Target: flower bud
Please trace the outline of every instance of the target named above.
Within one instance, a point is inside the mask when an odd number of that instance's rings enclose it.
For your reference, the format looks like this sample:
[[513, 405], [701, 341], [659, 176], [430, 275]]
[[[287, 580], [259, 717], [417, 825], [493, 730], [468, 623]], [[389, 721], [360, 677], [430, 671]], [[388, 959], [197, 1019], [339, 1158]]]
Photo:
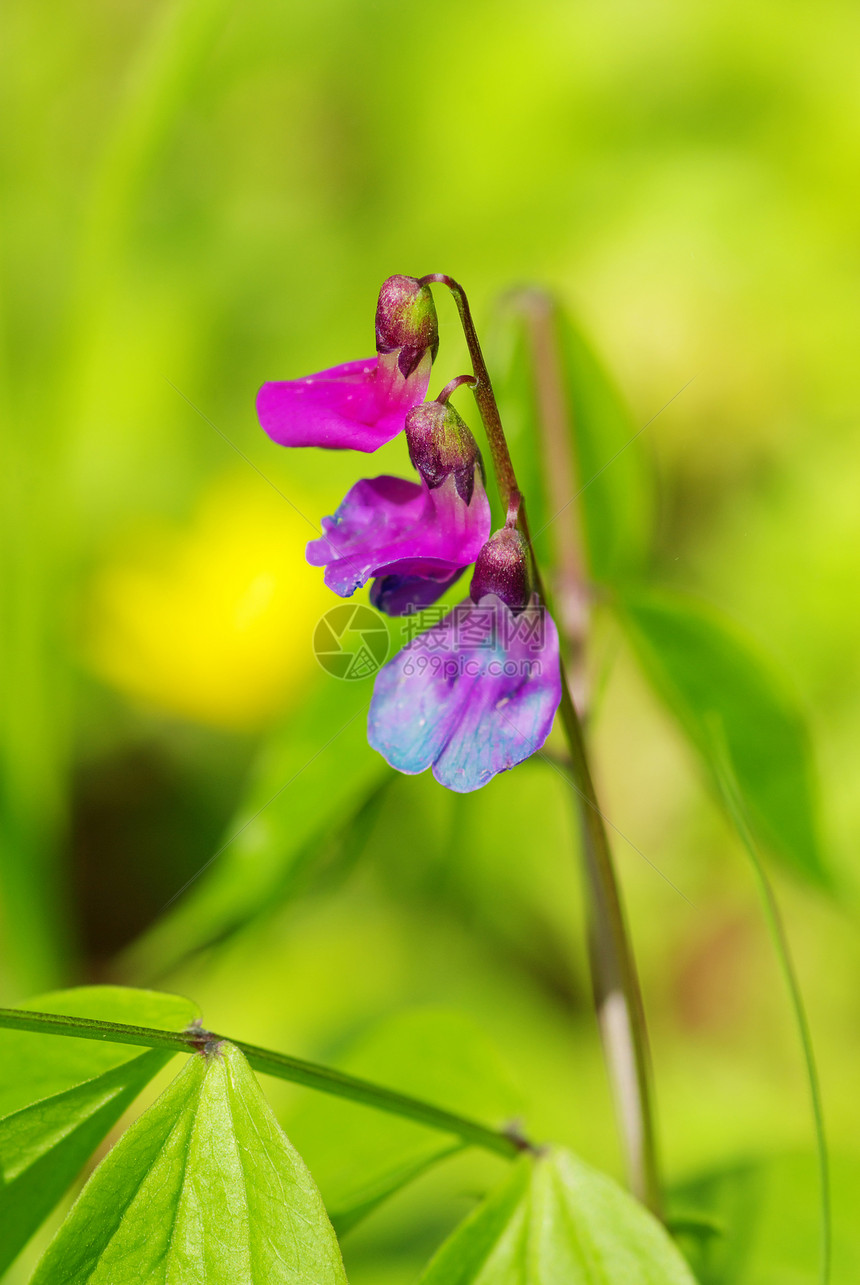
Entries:
[[431, 289], [410, 276], [395, 275], [387, 279], [380, 288], [376, 316], [376, 346], [380, 356], [397, 352], [397, 366], [406, 380], [428, 350], [434, 361], [439, 347], [437, 317]]
[[475, 564], [470, 590], [471, 599], [476, 603], [489, 594], [495, 594], [514, 611], [522, 610], [528, 603], [531, 591], [530, 557], [528, 547], [523, 537], [514, 527], [504, 527], [493, 534], [481, 550]]
[[439, 486], [453, 473], [456, 491], [467, 506], [471, 501], [474, 488], [474, 473], [481, 460], [480, 452], [471, 431], [449, 402], [432, 401], [414, 407], [406, 416], [405, 431], [411, 461], [431, 491]]

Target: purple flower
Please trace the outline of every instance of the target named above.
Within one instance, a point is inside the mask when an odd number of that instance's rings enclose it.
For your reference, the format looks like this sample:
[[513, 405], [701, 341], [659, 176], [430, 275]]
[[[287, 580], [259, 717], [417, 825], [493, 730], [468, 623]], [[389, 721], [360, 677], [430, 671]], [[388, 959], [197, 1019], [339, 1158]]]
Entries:
[[402, 431], [408, 411], [422, 402], [428, 389], [431, 367], [439, 345], [435, 308], [430, 290], [411, 277], [395, 276], [385, 281], [380, 292], [376, 317], [377, 357], [349, 362], [300, 379], [264, 383], [257, 396], [257, 412], [262, 427], [273, 440], [284, 446], [316, 446], [372, 452]]
[[480, 470], [480, 454], [472, 434], [451, 405], [437, 401], [412, 409], [406, 418], [406, 434], [410, 455], [421, 477], [420, 484], [389, 476], [360, 481], [350, 489], [334, 516], [323, 519], [324, 537], [308, 544], [307, 557], [311, 565], [326, 566], [325, 581], [339, 596], [348, 597], [373, 577], [372, 603], [390, 615], [406, 614], [437, 601], [482, 551], [490, 532], [490, 509]]
[[323, 518], [324, 536], [308, 544], [307, 559], [313, 565], [326, 567], [325, 583], [342, 597], [348, 597], [373, 577], [378, 578], [371, 598], [375, 605], [393, 615], [436, 601], [478, 555], [490, 532], [490, 508], [480, 475], [475, 479], [470, 502], [464, 502], [457, 490], [454, 475], [450, 475], [432, 491], [423, 480], [417, 483], [390, 476], [361, 480], [350, 489], [333, 517]]
[[368, 741], [395, 769], [411, 775], [431, 768], [438, 783], [460, 794], [483, 787], [493, 776], [520, 763], [541, 748], [549, 734], [561, 696], [558, 637], [552, 618], [534, 601], [517, 615], [495, 593], [483, 597], [477, 605], [468, 601], [450, 611], [441, 623], [415, 638], [378, 673], [369, 713]]
[[451, 610], [442, 621], [414, 639], [378, 673], [368, 719], [368, 741], [396, 770], [413, 775], [430, 768], [441, 785], [462, 794], [482, 787], [495, 775], [518, 764], [539, 750], [549, 734], [561, 696], [558, 635], [553, 620], [528, 589], [528, 551], [518, 531], [505, 527], [489, 540], [478, 557], [468, 600]]

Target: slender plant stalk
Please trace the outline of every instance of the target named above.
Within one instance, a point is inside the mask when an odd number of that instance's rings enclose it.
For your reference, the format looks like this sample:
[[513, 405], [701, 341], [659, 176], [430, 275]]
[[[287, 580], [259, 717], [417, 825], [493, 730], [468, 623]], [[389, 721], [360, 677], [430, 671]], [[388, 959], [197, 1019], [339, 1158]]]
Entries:
[[514, 303], [525, 324], [534, 371], [539, 430], [543, 439], [545, 477], [553, 511], [567, 510], [564, 520], [554, 524], [557, 574], [553, 587], [566, 658], [562, 676], [564, 689], [560, 713], [568, 745], [581, 829], [587, 899], [590, 908], [589, 943], [595, 1002], [632, 1189], [656, 1214], [662, 1211], [655, 1131], [651, 1066], [642, 996], [611, 851], [588, 762], [581, 719], [586, 706], [585, 647], [588, 624], [581, 516], [578, 505], [571, 513], [569, 496], [578, 486], [571, 446], [573, 427], [558, 341], [556, 305], [542, 292], [533, 290], [519, 294]]
[[563, 668], [560, 712], [570, 754], [570, 763], [581, 832], [583, 863], [589, 909], [589, 944], [595, 1005], [627, 1163], [629, 1184], [635, 1195], [659, 1218], [663, 1213], [655, 1131], [647, 1027], [639, 981], [608, 838], [591, 775], [582, 730]]
[[[605, 1059], [613, 1092], [632, 1192], [660, 1218], [663, 1212], [657, 1160], [651, 1088], [650, 1060], [643, 1002], [608, 839], [590, 771], [584, 739], [565, 670], [562, 665], [561, 721], [569, 747], [574, 790], [582, 837], [582, 852], [590, 915], [589, 938], [594, 995]], [[518, 524], [531, 549], [537, 588], [543, 602], [548, 601], [529, 534], [525, 510], [490, 379], [463, 287], [445, 274], [429, 274], [421, 282], [443, 284], [451, 291], [459, 312], [475, 375], [473, 391], [486, 433], [503, 503], [507, 506], [519, 499]]]
[[720, 729], [717, 751], [718, 777], [726, 806], [749, 857], [758, 886], [768, 927], [790, 999], [801, 1044], [809, 1087], [818, 1159], [820, 1215], [820, 1244], [819, 1279], [822, 1285], [828, 1285], [831, 1273], [832, 1234], [831, 1184], [828, 1151], [820, 1086], [811, 1033], [799, 981], [790, 948], [787, 934], [775, 892], [749, 826], [742, 798], [724, 748]]
[[457, 307], [472, 362], [475, 380], [473, 391], [490, 448], [494, 468], [501, 496], [503, 509], [507, 510], [512, 494], [519, 491], [513, 466], [490, 379], [465, 292], [457, 282], [447, 275], [435, 273], [421, 278], [421, 284], [443, 284], [450, 290]]
[[406, 1118], [508, 1158], [514, 1158], [523, 1152], [536, 1150], [527, 1140], [514, 1131], [495, 1130], [478, 1122], [393, 1090], [321, 1065], [193, 1027], [181, 1032], [83, 1018], [10, 1009], [0, 1009], [0, 1027], [47, 1034], [162, 1049], [174, 1053], [209, 1052], [219, 1041], [227, 1041], [242, 1051], [253, 1068], [266, 1074]]

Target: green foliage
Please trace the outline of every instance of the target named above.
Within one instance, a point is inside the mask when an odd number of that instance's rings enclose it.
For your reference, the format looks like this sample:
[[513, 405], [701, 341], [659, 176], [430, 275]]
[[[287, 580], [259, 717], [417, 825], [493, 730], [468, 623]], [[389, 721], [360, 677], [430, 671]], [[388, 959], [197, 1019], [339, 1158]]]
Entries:
[[[545, 557], [552, 544], [552, 524], [572, 526], [581, 521], [588, 569], [594, 580], [616, 584], [641, 571], [649, 551], [653, 500], [637, 425], [619, 392], [572, 318], [546, 295], [528, 292], [512, 296], [505, 308], [504, 333], [498, 337], [499, 399], [505, 423], [511, 425], [513, 439], [520, 444], [516, 467], [524, 473], [521, 482], [529, 501], [530, 521], [540, 554]], [[570, 469], [561, 480], [555, 479], [560, 501], [552, 497], [538, 463], [547, 445], [535, 386], [534, 347], [545, 348], [549, 358], [547, 381], [556, 391], [570, 458]], [[559, 469], [559, 452], [556, 448], [545, 468]]]
[[[0, 1028], [0, 1063], [5, 1069], [0, 1096], [0, 1272], [7, 1267], [64, 1194], [95, 1149], [138, 1094], [169, 1059], [170, 1054], [150, 1050], [143, 1053], [131, 1046]], [[115, 987], [85, 987], [36, 997], [21, 1007], [35, 1011], [182, 1030], [198, 1013], [193, 1003], [179, 996]]]
[[610, 1180], [563, 1150], [553, 1150], [536, 1158], [522, 1158], [507, 1182], [454, 1232], [422, 1276], [422, 1285], [621, 1285], [694, 1285], [692, 1274], [662, 1226], [640, 1205]]
[[265, 744], [243, 801], [226, 830], [224, 842], [200, 877], [129, 953], [125, 965], [136, 975], [157, 975], [195, 951], [226, 935], [289, 894], [308, 861], [314, 858], [327, 837], [345, 825], [377, 787], [389, 770], [366, 743], [366, 713], [372, 692], [372, 681], [321, 683], [304, 707]]
[[[0, 1028], [0, 1065], [4, 1070], [0, 1085], [0, 1114], [5, 1116], [30, 1104], [56, 1095], [140, 1056], [139, 1050], [130, 1045], [75, 1038], [66, 1038]], [[183, 997], [159, 992], [112, 986], [91, 986], [49, 993], [24, 1002], [18, 1007], [33, 1011], [149, 1026], [178, 1031], [189, 1025], [199, 1014], [196, 1005]]]
[[747, 805], [756, 835], [787, 867], [822, 888], [830, 882], [821, 851], [818, 829], [818, 803], [812, 758], [806, 725], [796, 703], [768, 662], [731, 622], [712, 609], [681, 595], [664, 591], [638, 590], [623, 593], [618, 602], [621, 620], [647, 673], [698, 752], [714, 786], [719, 790], [718, 765], [715, 760], [714, 719], [721, 727], [731, 767]]
[[577, 504], [581, 506], [588, 566], [594, 579], [614, 584], [641, 569], [649, 550], [651, 506], [648, 477], [637, 426], [616, 387], [580, 331], [562, 310], [558, 310], [558, 338], [565, 377], [576, 466], [576, 489], [580, 498], [558, 517], [551, 513], [548, 521], [572, 521]]
[[81, 1085], [35, 1103], [0, 1119], [0, 1272], [5, 1270], [64, 1194], [100, 1142], [139, 1093], [170, 1058], [170, 1054], [152, 1050], [135, 1057]]
[[[779, 1155], [719, 1166], [680, 1183], [672, 1192], [672, 1208], [681, 1211], [694, 1210], [712, 1216], [722, 1229], [721, 1234], [702, 1238], [682, 1234], [680, 1240], [701, 1285], [814, 1285], [819, 1279], [820, 1228], [816, 1182], [816, 1156], [810, 1152]], [[835, 1203], [834, 1256], [832, 1278], [834, 1285], [849, 1285], [860, 1278], [860, 1227], [855, 1213], [860, 1195], [860, 1165], [854, 1156], [837, 1154], [833, 1159]]]
[[[390, 1017], [356, 1042], [341, 1062], [348, 1072], [424, 1098], [449, 1110], [478, 1118], [500, 1128], [515, 1117], [520, 1101], [495, 1050], [472, 1022], [460, 1015], [439, 1010], [419, 1010]], [[462, 1149], [462, 1143], [409, 1121], [375, 1111], [357, 1110], [348, 1102], [313, 1097], [303, 1104], [290, 1131], [312, 1168], [339, 1233], [343, 1234], [390, 1196], [429, 1168], [432, 1164]]]
[[140, 1281], [231, 1285], [259, 1280], [276, 1285], [335, 1285], [346, 1280], [335, 1236], [310, 1174], [276, 1122], [245, 1059], [233, 1046], [223, 1043], [209, 1053], [192, 1057], [158, 1101], [136, 1121], [93, 1175], [35, 1273], [32, 1285], [135, 1285]]

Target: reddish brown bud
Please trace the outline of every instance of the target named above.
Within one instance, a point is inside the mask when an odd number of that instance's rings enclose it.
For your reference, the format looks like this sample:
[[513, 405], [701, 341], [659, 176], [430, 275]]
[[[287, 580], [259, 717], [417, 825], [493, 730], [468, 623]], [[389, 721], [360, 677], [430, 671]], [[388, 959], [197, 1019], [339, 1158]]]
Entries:
[[481, 550], [475, 564], [470, 590], [472, 601], [479, 602], [486, 594], [495, 594], [514, 611], [520, 610], [527, 605], [531, 592], [530, 560], [528, 546], [519, 532], [513, 527], [504, 527], [493, 534]]
[[406, 417], [405, 431], [411, 461], [431, 490], [441, 485], [449, 475], [454, 474], [456, 490], [466, 504], [470, 504], [473, 492], [475, 467], [480, 463], [480, 452], [471, 431], [452, 406], [446, 402], [433, 401], [414, 407]]
[[434, 360], [438, 349], [438, 327], [435, 306], [430, 288], [410, 276], [395, 275], [385, 281], [380, 290], [376, 315], [376, 347], [380, 355], [398, 351], [397, 363], [403, 378], [408, 378], [428, 350]]

